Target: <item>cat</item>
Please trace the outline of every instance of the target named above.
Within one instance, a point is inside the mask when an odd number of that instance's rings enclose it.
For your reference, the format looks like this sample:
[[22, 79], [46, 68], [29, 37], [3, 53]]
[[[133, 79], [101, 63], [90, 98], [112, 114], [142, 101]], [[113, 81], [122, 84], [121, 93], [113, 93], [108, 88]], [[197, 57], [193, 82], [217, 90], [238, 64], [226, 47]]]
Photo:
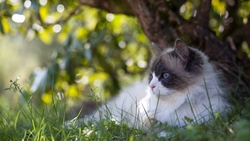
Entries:
[[150, 129], [153, 124], [160, 123], [166, 123], [170, 126], [184, 126], [188, 124], [208, 122], [213, 119], [215, 113], [225, 113], [230, 107], [227, 101], [225, 91], [220, 80], [221, 74], [219, 71], [215, 70], [213, 66], [209, 61], [207, 56], [199, 50], [188, 46], [181, 40], [177, 39], [172, 47], [164, 49], [154, 44], [152, 44], [156, 52], [152, 58], [150, 64], [148, 81], [144, 80], [136, 83], [124, 89], [114, 98], [101, 106], [91, 115], [85, 117], [77, 121], [78, 126], [82, 122], [94, 121], [97, 122], [101, 119], [112, 119], [119, 123], [121, 122], [129, 125], [130, 126], [146, 130]]

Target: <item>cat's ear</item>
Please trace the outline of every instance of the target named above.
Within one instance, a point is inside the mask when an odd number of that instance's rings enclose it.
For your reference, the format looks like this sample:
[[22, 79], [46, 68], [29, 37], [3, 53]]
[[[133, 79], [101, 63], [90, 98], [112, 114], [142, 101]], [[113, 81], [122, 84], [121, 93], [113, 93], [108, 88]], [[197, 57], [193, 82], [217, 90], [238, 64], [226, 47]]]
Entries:
[[189, 56], [189, 51], [188, 47], [181, 39], [177, 39], [175, 42], [174, 46], [175, 50], [175, 51], [178, 55], [183, 61], [187, 61]]
[[158, 54], [159, 54], [164, 50], [159, 46], [157, 45], [153, 42], [151, 42], [151, 44], [153, 48], [156, 52]]

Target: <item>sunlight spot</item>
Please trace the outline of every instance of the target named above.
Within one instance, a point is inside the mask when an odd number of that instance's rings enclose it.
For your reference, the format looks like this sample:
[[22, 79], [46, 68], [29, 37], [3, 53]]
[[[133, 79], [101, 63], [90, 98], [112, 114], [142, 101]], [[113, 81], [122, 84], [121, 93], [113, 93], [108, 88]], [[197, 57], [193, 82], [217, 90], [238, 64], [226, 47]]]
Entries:
[[61, 25], [57, 24], [53, 26], [53, 30], [55, 33], [59, 33], [61, 30]]
[[222, 24], [221, 26], [219, 26], [218, 30], [220, 31], [218, 32], [223, 32], [224, 30], [224, 26]]
[[102, 81], [97, 79], [98, 80], [96, 80], [92, 83], [97, 87], [101, 85]]
[[44, 30], [43, 27], [38, 24], [34, 23], [32, 26], [33, 29], [38, 31], [41, 32]]
[[193, 17], [196, 17], [197, 13], [197, 10], [194, 10], [193, 15]]
[[35, 31], [33, 29], [29, 29], [25, 37], [28, 41], [30, 41], [35, 38]]
[[60, 4], [57, 6], [57, 11], [60, 13], [62, 13], [65, 9], [64, 5]]
[[131, 58], [127, 60], [126, 63], [127, 66], [132, 66], [134, 62], [135, 61]]
[[182, 5], [180, 9], [180, 13], [184, 13], [186, 10], [186, 5], [184, 5], [186, 4]]
[[216, 19], [211, 19], [210, 18], [209, 23], [211, 26], [212, 27], [216, 27], [216, 26], [218, 23]]
[[53, 24], [55, 22], [55, 18], [52, 16], [48, 16], [45, 18], [45, 22], [51, 24]]
[[114, 19], [114, 15], [110, 13], [109, 12], [106, 16], [106, 20], [110, 22], [112, 22]]
[[60, 61], [59, 65], [60, 69], [65, 69], [67, 63], [67, 59], [64, 59]]
[[246, 24], [248, 22], [248, 18], [243, 18], [243, 23]]
[[233, 134], [234, 134], [234, 132], [229, 126], [228, 128], [229, 132]]
[[139, 60], [141, 61], [138, 61], [137, 65], [141, 68], [146, 68], [147, 66], [147, 62], [143, 60]]
[[89, 49], [91, 46], [91, 44], [90, 43], [86, 43], [84, 47], [85, 49]]
[[75, 78], [75, 82], [80, 83], [81, 81], [81, 74], [76, 74]]
[[15, 14], [12, 16], [12, 20], [17, 23], [23, 23], [25, 20], [25, 16], [20, 14]]
[[228, 19], [229, 13], [227, 10], [224, 15], [225, 20], [227, 17]]
[[30, 8], [31, 4], [31, 1], [30, 0], [26, 0], [24, 3], [24, 7], [27, 9]]
[[47, 4], [47, 0], [39, 0], [39, 2], [41, 6], [45, 6]]
[[126, 47], [126, 43], [123, 41], [119, 41], [118, 46], [123, 49]]
[[250, 59], [250, 47], [249, 49], [248, 45], [246, 41], [243, 41], [241, 45], [244, 52], [246, 52], [246, 53]]
[[87, 84], [89, 83], [89, 77], [88, 76], [84, 76], [81, 78], [81, 82], [86, 85]]
[[21, 1], [17, 0], [11, 0], [9, 1], [13, 4], [17, 4]]

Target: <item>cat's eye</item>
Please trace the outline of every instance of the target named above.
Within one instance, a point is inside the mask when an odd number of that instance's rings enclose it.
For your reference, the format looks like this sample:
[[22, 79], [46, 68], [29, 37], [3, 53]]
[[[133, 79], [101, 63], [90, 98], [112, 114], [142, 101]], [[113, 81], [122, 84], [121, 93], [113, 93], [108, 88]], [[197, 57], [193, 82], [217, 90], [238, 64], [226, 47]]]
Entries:
[[167, 73], [163, 73], [162, 77], [165, 79], [169, 77], [169, 74]]

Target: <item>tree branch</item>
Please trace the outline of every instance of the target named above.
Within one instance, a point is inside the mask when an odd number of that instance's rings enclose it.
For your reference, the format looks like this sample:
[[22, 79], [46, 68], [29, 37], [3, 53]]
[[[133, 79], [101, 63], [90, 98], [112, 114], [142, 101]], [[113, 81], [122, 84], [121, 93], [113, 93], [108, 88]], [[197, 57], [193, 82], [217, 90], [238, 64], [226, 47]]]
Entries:
[[208, 27], [209, 19], [209, 14], [211, 6], [211, 0], [201, 0], [201, 2], [196, 13], [194, 20], [195, 23], [203, 27]]
[[128, 1], [138, 20], [144, 32], [151, 42], [153, 42], [157, 44], [162, 47], [168, 47], [178, 36], [174, 29], [169, 25], [171, 24], [180, 24], [182, 19], [180, 16], [176, 16], [176, 14], [168, 8], [168, 7], [165, 0], [138, 0], [134, 1], [130, 0]]
[[[194, 47], [199, 48], [199, 49], [204, 51], [209, 57], [210, 59], [215, 60], [220, 60], [222, 61], [230, 59], [231, 60], [233, 55], [232, 54], [231, 49], [228, 49], [228, 47], [224, 42], [220, 41], [218, 37], [212, 32], [209, 29], [198, 26], [197, 25], [192, 23], [187, 22], [182, 24], [181, 24], [175, 29], [179, 32], [184, 35], [186, 36], [184, 37], [194, 45]], [[221, 54], [220, 56], [217, 54]]]
[[40, 13], [39, 12], [37, 17], [39, 22], [40, 22], [41, 26], [46, 26], [58, 24], [62, 23], [66, 23], [69, 19], [70, 20], [71, 17], [79, 13], [80, 13], [81, 9], [81, 6], [77, 6], [71, 11], [69, 11], [67, 16], [65, 17], [63, 17], [63, 16], [56, 21], [52, 23], [47, 23], [42, 20], [41, 17]]
[[[225, 40], [234, 30], [236, 25], [237, 25], [237, 21], [239, 20], [238, 17], [239, 1], [235, 0], [230, 1], [232, 0], [226, 2], [226, 12], [222, 19], [223, 21], [224, 30], [222, 34], [222, 39]], [[236, 26], [239, 27], [240, 27], [240, 26]]]
[[114, 0], [78, 0], [79, 3], [83, 5], [86, 5], [100, 9], [102, 9], [108, 12], [118, 14], [135, 15], [134, 14], [129, 5], [127, 0], [118, 0], [120, 1]]
[[179, 10], [179, 8], [187, 1], [185, 0], [170, 0], [171, 2], [174, 6], [175, 7]]

